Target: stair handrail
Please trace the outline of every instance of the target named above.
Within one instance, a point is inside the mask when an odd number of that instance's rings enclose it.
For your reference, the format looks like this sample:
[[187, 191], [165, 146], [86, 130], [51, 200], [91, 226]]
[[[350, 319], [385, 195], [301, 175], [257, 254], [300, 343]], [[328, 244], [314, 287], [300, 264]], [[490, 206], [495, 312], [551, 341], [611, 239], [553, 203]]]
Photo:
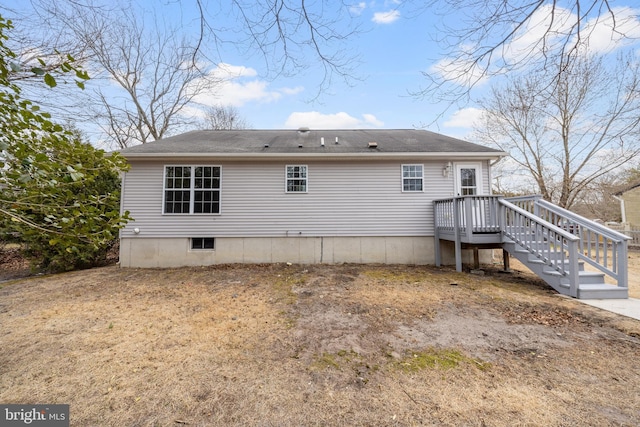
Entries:
[[[580, 238], [532, 213], [504, 199], [499, 198], [501, 228], [503, 235], [511, 239], [534, 256], [569, 280], [570, 295], [577, 298], [579, 273], [578, 260], [579, 255], [578, 246]], [[512, 211], [530, 222], [531, 224], [514, 225], [508, 226], [507, 221], [507, 210]], [[526, 239], [527, 233], [518, 234], [518, 230], [526, 227], [531, 236], [535, 232], [536, 238]], [[563, 256], [552, 256], [552, 254], [563, 254], [566, 249], [569, 262], [567, 266], [562, 261]], [[510, 231], [510, 227], [515, 227], [514, 232]]]
[[631, 237], [611, 229], [596, 222], [576, 214], [568, 210], [542, 199], [536, 199], [535, 203], [539, 205], [568, 219], [577, 224], [585, 226], [597, 232], [620, 242], [624, 240], [631, 240]]
[[[499, 199], [500, 204], [520, 214], [530, 220], [546, 227], [570, 241], [580, 241], [579, 237], [578, 237], [563, 229], [550, 222], [546, 221], [542, 218], [526, 210], [519, 207], [508, 200], [503, 198]], [[504, 226], [503, 231], [504, 233]]]
[[[540, 208], [545, 209], [552, 214], [556, 215], [562, 220], [566, 220], [565, 227], [578, 231], [580, 242], [579, 258], [593, 267], [614, 279], [619, 287], [628, 287], [628, 242], [631, 237], [611, 229], [544, 200], [540, 199], [535, 201], [537, 214], [540, 214]], [[611, 249], [611, 260], [609, 263], [609, 245]]]

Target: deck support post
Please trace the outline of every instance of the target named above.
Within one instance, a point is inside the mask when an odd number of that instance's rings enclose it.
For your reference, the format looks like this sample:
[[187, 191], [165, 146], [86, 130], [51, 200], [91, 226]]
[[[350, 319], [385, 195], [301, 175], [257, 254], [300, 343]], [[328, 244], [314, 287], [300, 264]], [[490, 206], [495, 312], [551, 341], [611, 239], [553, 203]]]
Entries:
[[462, 272], [462, 259], [461, 254], [462, 248], [460, 230], [460, 210], [459, 208], [461, 201], [460, 199], [454, 199], [454, 225], [455, 247], [455, 252], [456, 272]]
[[509, 252], [505, 249], [502, 250], [503, 254], [503, 262], [504, 272], [510, 272], [510, 256]]
[[437, 206], [436, 201], [433, 202], [434, 220], [434, 239], [435, 261], [435, 266], [440, 267], [442, 262], [441, 257], [441, 250], [440, 245], [441, 245], [439, 228], [440, 229], [438, 210]]
[[479, 248], [476, 246], [474, 246], [473, 249], [474, 268], [476, 270], [478, 270], [480, 267], [479, 254]]

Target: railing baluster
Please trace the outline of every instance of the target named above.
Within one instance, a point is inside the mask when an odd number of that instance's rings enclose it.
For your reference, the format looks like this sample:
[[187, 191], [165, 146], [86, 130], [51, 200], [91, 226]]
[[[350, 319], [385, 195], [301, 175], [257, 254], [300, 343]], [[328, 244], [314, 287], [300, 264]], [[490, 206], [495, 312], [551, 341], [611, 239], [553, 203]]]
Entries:
[[628, 237], [581, 217], [543, 200], [540, 196], [511, 198], [507, 199], [496, 196], [460, 196], [434, 202], [434, 214], [436, 218], [436, 228], [457, 234], [457, 245], [461, 236], [466, 236], [471, 242], [474, 237], [473, 233], [501, 232], [506, 236], [515, 241], [559, 271], [563, 274], [571, 274], [571, 261], [566, 269], [562, 260], [565, 255], [583, 260], [616, 280], [619, 286], [627, 287], [627, 255]]

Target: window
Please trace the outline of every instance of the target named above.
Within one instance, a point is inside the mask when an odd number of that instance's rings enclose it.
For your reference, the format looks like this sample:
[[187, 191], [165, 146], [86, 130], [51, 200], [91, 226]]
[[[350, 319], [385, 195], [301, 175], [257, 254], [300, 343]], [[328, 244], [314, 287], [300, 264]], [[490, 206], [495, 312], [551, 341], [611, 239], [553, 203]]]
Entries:
[[476, 169], [472, 168], [460, 168], [460, 194], [464, 196], [469, 195], [476, 195], [477, 191], [476, 174]]
[[191, 238], [191, 250], [213, 250], [215, 247], [215, 239], [212, 237], [199, 237], [195, 238]]
[[195, 168], [194, 186], [194, 213], [220, 213], [220, 167], [203, 166]]
[[423, 191], [423, 165], [402, 165], [402, 192], [418, 192]]
[[307, 165], [295, 165], [293, 166], [286, 166], [286, 192], [300, 192], [307, 193]]
[[220, 214], [220, 194], [221, 168], [217, 166], [165, 166], [164, 193], [164, 204], [163, 213], [168, 214]]

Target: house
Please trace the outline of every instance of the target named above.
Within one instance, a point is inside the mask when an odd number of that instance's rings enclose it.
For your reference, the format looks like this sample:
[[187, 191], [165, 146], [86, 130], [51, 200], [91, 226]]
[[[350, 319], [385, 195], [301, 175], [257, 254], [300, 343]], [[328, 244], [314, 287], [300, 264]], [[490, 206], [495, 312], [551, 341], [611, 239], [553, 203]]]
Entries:
[[640, 183], [636, 183], [614, 194], [614, 197], [621, 202], [620, 203], [622, 222], [636, 227], [640, 226]]
[[627, 250], [629, 237], [547, 202], [538, 196], [507, 198], [491, 194], [491, 165], [507, 153], [424, 130], [302, 130], [195, 131], [122, 150], [132, 167], [122, 178], [122, 206], [134, 219], [120, 233], [120, 264], [124, 267], [162, 267], [195, 266], [229, 263], [328, 263], [453, 264], [462, 272], [462, 262], [479, 261], [479, 249], [502, 248], [507, 269], [509, 256], [515, 257], [560, 293], [578, 298], [628, 298]]
[[[122, 207], [135, 219], [121, 231], [120, 262], [122, 267], [164, 267], [206, 265], [225, 263], [343, 263], [435, 264], [434, 200], [448, 197], [491, 194], [491, 164], [507, 154], [501, 151], [424, 130], [311, 130], [304, 128], [295, 130], [196, 131], [121, 150], [132, 167], [123, 176]], [[448, 245], [440, 254], [440, 262], [454, 262], [453, 245]]]

